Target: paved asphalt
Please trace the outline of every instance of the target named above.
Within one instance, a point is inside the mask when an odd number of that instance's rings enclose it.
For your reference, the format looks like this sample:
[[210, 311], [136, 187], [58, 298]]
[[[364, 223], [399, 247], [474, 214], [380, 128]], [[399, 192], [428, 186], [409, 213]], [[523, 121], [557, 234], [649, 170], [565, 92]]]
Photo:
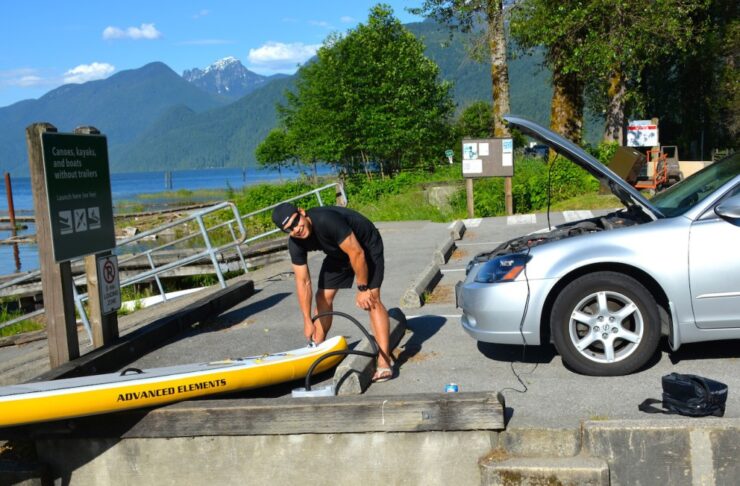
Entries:
[[[477, 343], [463, 331], [454, 301], [454, 284], [463, 277], [465, 265], [474, 255], [510, 238], [548, 227], [546, 214], [466, 220], [466, 231], [449, 261], [440, 267], [444, 276], [421, 309], [402, 309], [408, 319], [408, 330], [394, 353], [398, 364], [398, 377], [388, 382], [373, 385], [365, 392], [370, 395], [402, 395], [425, 392], [443, 392], [446, 383], [457, 383], [461, 391], [503, 391], [512, 427], [573, 427], [582, 420], [633, 419], [649, 417], [636, 408], [644, 398], [661, 398], [661, 375], [673, 372], [698, 374], [727, 383], [730, 389], [726, 417], [740, 417], [740, 340], [684, 345], [678, 352], [670, 353], [664, 340], [660, 352], [645, 370], [625, 377], [587, 377], [568, 371], [551, 345], [522, 347]], [[260, 269], [252, 275], [257, 293], [241, 305], [136, 362], [134, 366], [151, 367], [292, 349], [303, 345], [301, 318], [294, 294], [294, 283], [288, 262]], [[431, 261], [433, 252], [450, 236], [450, 223], [412, 222], [377, 223], [385, 243], [386, 277], [382, 290], [382, 297], [387, 307], [399, 307], [404, 292]], [[366, 313], [355, 307], [353, 290], [338, 293], [334, 309], [351, 314], [369, 327]], [[361, 337], [354, 326], [337, 317], [332, 332], [349, 336], [352, 343]], [[280, 396], [303, 384], [295, 383], [247, 394], [251, 396]], [[590, 216], [590, 212], [551, 213], [551, 225]], [[322, 257], [315, 252], [308, 262], [312, 276], [317, 277]]]
[[[408, 329], [394, 353], [398, 364], [398, 377], [388, 382], [373, 385], [365, 392], [370, 395], [403, 395], [426, 392], [443, 392], [446, 383], [457, 383], [461, 391], [501, 391], [505, 395], [510, 427], [574, 427], [582, 420], [635, 419], [649, 417], [636, 408], [644, 398], [661, 398], [661, 375], [675, 372], [699, 374], [727, 383], [730, 389], [726, 417], [740, 418], [740, 340], [685, 345], [677, 352], [669, 354], [667, 344], [662, 343], [660, 352], [645, 370], [625, 377], [587, 377], [576, 374], [565, 368], [552, 346], [530, 347], [496, 345], [476, 342], [463, 331], [460, 324], [460, 310], [454, 306], [454, 284], [462, 279], [465, 265], [478, 252], [490, 249], [501, 241], [547, 227], [547, 215], [539, 214], [465, 221], [467, 230], [449, 261], [440, 267], [444, 276], [421, 309], [402, 309], [408, 320]], [[197, 362], [283, 351], [303, 346], [302, 322], [294, 293], [294, 283], [289, 263], [285, 261], [256, 270], [250, 276], [255, 282], [256, 293], [241, 304], [173, 339], [168, 344], [129, 365], [143, 368]], [[451, 223], [411, 222], [377, 223], [385, 243], [386, 275], [381, 297], [388, 308], [399, 307], [403, 294], [431, 262], [434, 251], [449, 238]], [[367, 314], [354, 306], [354, 291], [346, 290], [338, 293], [334, 309], [351, 314], [369, 328]], [[282, 396], [303, 384], [298, 382], [245, 393], [238, 396]], [[360, 340], [361, 333], [344, 319], [336, 318], [332, 334], [348, 335], [350, 343]], [[551, 213], [551, 225], [590, 216], [590, 212]], [[314, 252], [309, 259], [309, 267], [315, 283], [322, 257]], [[326, 383], [331, 375], [325, 372], [313, 384]]]

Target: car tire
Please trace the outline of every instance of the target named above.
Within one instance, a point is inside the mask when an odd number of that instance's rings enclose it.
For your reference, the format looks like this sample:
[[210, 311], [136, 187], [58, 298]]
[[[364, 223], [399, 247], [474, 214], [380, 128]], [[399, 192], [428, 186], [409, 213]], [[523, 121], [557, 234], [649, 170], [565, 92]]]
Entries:
[[563, 289], [555, 300], [550, 317], [551, 331], [555, 345], [565, 364], [578, 373], [596, 376], [616, 376], [632, 373], [647, 363], [657, 350], [661, 329], [656, 301], [648, 290], [634, 278], [621, 273], [605, 271], [588, 274], [574, 280]]

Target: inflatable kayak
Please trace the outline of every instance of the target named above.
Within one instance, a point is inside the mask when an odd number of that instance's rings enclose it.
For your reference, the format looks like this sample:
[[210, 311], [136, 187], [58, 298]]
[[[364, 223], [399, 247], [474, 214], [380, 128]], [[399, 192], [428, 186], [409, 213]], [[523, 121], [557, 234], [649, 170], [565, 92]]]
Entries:
[[[129, 368], [121, 372], [0, 387], [0, 427], [84, 416], [144, 407], [155, 406], [206, 395], [252, 389], [294, 380], [305, 377], [311, 365], [320, 357], [333, 351], [345, 350], [347, 346], [344, 336], [336, 336], [315, 347], [306, 347], [287, 352], [197, 364], [182, 365], [142, 370]], [[342, 360], [343, 355], [329, 357], [320, 362], [314, 372], [326, 371]]]

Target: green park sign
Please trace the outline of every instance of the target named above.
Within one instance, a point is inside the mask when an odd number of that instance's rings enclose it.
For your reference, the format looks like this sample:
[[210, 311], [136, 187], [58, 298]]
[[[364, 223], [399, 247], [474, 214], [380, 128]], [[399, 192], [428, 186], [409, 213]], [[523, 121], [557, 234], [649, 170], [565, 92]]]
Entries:
[[115, 241], [113, 211], [106, 137], [101, 135], [84, 135], [47, 132], [42, 134], [42, 145], [44, 161], [44, 169], [54, 255], [55, 261], [59, 262], [115, 248]]

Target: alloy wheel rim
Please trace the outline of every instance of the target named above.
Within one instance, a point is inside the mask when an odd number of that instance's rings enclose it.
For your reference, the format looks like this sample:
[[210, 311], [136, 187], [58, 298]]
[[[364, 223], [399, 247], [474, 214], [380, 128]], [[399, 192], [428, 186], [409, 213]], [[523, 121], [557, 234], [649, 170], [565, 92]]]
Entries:
[[575, 306], [571, 314], [568, 325], [569, 335], [572, 345], [583, 356], [591, 361], [599, 363], [612, 363], [622, 361], [635, 352], [644, 336], [645, 326], [642, 314], [633, 300], [621, 293], [613, 291], [599, 291], [588, 295]]

